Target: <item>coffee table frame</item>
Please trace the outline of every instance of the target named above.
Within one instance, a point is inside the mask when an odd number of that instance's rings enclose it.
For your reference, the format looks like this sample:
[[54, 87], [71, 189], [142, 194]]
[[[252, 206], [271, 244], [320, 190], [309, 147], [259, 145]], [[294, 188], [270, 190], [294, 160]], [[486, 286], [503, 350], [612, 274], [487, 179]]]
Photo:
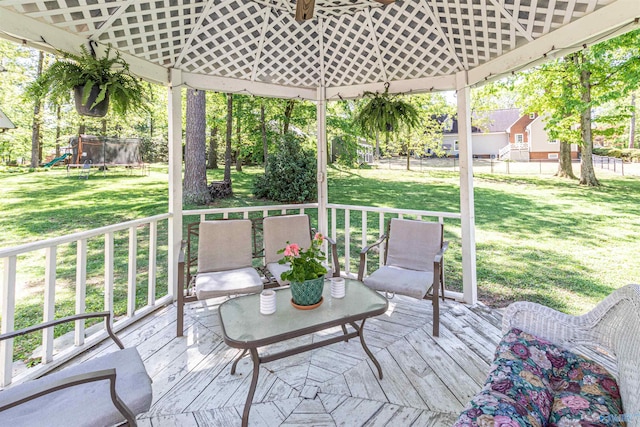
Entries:
[[[369, 310], [365, 309], [359, 313], [329, 320], [313, 325], [258, 339], [236, 340], [229, 337], [225, 328], [225, 320], [223, 316], [224, 304], [231, 303], [239, 298], [259, 300], [259, 295], [242, 296], [225, 302], [219, 307], [219, 316], [223, 334], [224, 342], [231, 347], [244, 350], [235, 360], [231, 368], [231, 375], [235, 374], [238, 361], [249, 352], [253, 365], [253, 370], [251, 383], [243, 411], [242, 422], [243, 427], [247, 427], [250, 409], [258, 381], [260, 364], [277, 360], [333, 344], [342, 341], [346, 342], [352, 338], [358, 337], [365, 352], [377, 368], [379, 379], [383, 378], [381, 366], [366, 344], [363, 334], [363, 330], [366, 319], [380, 315], [386, 312], [388, 307], [388, 301], [384, 297], [369, 289], [360, 282], [352, 280], [347, 280], [346, 286], [361, 286], [379, 297], [380, 306]], [[308, 344], [295, 347], [275, 353], [264, 355], [259, 355], [258, 348], [314, 333], [337, 326], [341, 327], [343, 334]], [[327, 298], [331, 298], [327, 283], [324, 294], [326, 305]], [[300, 310], [293, 315], [304, 316], [307, 312]], [[288, 288], [275, 291], [289, 293]], [[354, 331], [348, 331], [347, 326], [351, 327]], [[278, 316], [277, 312], [270, 316]], [[317, 310], [323, 309], [322, 304]], [[350, 298], [348, 292], [345, 298]], [[258, 305], [254, 308], [258, 311]]]

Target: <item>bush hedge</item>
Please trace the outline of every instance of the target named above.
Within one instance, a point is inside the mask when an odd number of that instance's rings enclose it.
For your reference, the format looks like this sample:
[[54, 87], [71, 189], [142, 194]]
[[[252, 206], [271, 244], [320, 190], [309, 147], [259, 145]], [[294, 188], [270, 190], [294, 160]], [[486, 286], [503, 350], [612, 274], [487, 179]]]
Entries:
[[612, 147], [604, 147], [600, 148], [593, 148], [593, 154], [601, 156], [620, 158], [626, 161], [633, 162], [640, 162], [640, 149], [623, 149]]
[[256, 197], [282, 202], [299, 203], [317, 200], [317, 184], [316, 177], [317, 166], [316, 155], [314, 151], [303, 149], [304, 140], [293, 134], [289, 133], [282, 136], [277, 144], [276, 151], [270, 154], [264, 174], [257, 177], [254, 182], [253, 193]]

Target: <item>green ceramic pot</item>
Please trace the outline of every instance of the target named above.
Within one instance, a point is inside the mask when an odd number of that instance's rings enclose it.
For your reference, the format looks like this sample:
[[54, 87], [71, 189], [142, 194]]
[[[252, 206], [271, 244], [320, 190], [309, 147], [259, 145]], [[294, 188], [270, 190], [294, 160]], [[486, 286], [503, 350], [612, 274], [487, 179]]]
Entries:
[[315, 279], [309, 280], [302, 282], [291, 282], [290, 286], [293, 302], [298, 305], [305, 306], [313, 305], [318, 303], [322, 297], [324, 282], [324, 277], [320, 277]]

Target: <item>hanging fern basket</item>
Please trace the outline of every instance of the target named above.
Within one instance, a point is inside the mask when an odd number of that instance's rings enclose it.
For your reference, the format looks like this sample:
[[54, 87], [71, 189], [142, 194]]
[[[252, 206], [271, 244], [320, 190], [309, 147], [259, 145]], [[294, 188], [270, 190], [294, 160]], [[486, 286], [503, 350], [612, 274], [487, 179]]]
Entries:
[[97, 104], [93, 105], [100, 91], [99, 85], [92, 88], [86, 103], [82, 103], [83, 97], [83, 86], [76, 86], [74, 89], [74, 96], [76, 109], [79, 115], [94, 117], [103, 117], [107, 114], [109, 106], [109, 93], [107, 92], [103, 100]]

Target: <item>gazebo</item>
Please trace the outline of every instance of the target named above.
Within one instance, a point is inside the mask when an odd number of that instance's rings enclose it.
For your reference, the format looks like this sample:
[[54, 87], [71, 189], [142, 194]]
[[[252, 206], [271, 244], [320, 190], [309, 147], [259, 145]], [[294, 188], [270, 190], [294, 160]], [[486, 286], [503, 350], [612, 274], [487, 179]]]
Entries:
[[[91, 40], [99, 44], [98, 52], [110, 44], [122, 53], [134, 73], [144, 79], [166, 85], [169, 92], [169, 202], [167, 215], [146, 222], [169, 221], [169, 300], [177, 294], [178, 259], [182, 237], [182, 156], [181, 89], [188, 88], [283, 98], [298, 98], [317, 102], [318, 190], [318, 218], [320, 230], [328, 231], [327, 195], [326, 104], [330, 100], [356, 98], [366, 91], [383, 91], [387, 84], [391, 93], [420, 93], [455, 90], [457, 96], [460, 143], [460, 210], [462, 243], [463, 293], [457, 297], [471, 304], [477, 301], [475, 257], [473, 170], [471, 153], [470, 96], [471, 88], [639, 27], [640, 4], [639, 0], [403, 0], [395, 2], [364, 0], [319, 0], [301, 3], [305, 8], [296, 21], [296, 3], [292, 0], [94, 0], [7, 0], [0, 3], [0, 37], [47, 51], [77, 51], [79, 46]], [[5, 286], [15, 285], [15, 256], [25, 249], [53, 248], [53, 242], [0, 253], [5, 263]], [[3, 300], [2, 332], [11, 330], [13, 323], [11, 306]], [[3, 347], [2, 384], [12, 377], [6, 363], [12, 349]], [[106, 228], [95, 231], [107, 235], [105, 246], [113, 245], [113, 232]], [[55, 279], [55, 254], [47, 261]]]

